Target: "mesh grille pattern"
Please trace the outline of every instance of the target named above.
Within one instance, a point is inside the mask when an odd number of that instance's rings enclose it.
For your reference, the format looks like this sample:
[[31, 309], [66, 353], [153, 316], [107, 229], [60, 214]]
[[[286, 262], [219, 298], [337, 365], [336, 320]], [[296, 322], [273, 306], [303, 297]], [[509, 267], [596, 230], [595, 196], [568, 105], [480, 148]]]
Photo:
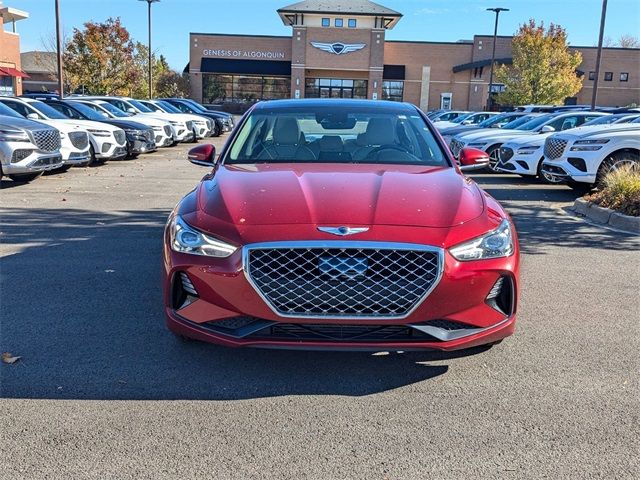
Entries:
[[510, 160], [513, 156], [515, 151], [511, 148], [507, 147], [503, 147], [501, 148], [500, 149], [500, 158], [501, 162], [506, 162]]
[[167, 125], [164, 126], [164, 131], [165, 135], [171, 137], [172, 135], [171, 127]]
[[556, 159], [562, 156], [567, 144], [566, 140], [548, 137], [545, 142], [544, 150], [544, 154], [546, 158], [552, 159]]
[[34, 150], [22, 149], [18, 149], [13, 152], [11, 160], [11, 163], [17, 163], [29, 157]]
[[117, 143], [117, 144], [121, 145], [125, 144], [126, 140], [126, 135], [124, 131], [122, 130], [117, 130], [115, 131], [114, 132], [114, 136]]
[[154, 133], [152, 129], [148, 129], [143, 131], [144, 137], [145, 137], [147, 141], [155, 141], [154, 137]]
[[70, 132], [68, 135], [71, 142], [74, 147], [78, 149], [83, 150], [88, 147], [88, 134], [84, 132]]
[[463, 143], [456, 139], [452, 139], [450, 143], [450, 149], [453, 156], [457, 158], [460, 152], [464, 145]]
[[37, 130], [32, 132], [33, 137], [36, 144], [39, 149], [43, 151], [50, 152], [55, 151], [60, 149], [61, 143], [61, 139], [60, 134], [57, 130], [51, 129], [45, 130]]
[[293, 339], [302, 340], [357, 341], [374, 341], [397, 340], [409, 341], [413, 340], [434, 341], [433, 337], [405, 325], [353, 325], [331, 324], [295, 324], [279, 323], [252, 334], [249, 338]]
[[440, 259], [438, 252], [431, 250], [359, 247], [315, 248], [300, 247], [286, 248], [249, 248], [247, 271], [252, 283], [277, 313], [287, 316], [318, 317], [401, 317], [407, 315], [428, 293], [439, 279]]

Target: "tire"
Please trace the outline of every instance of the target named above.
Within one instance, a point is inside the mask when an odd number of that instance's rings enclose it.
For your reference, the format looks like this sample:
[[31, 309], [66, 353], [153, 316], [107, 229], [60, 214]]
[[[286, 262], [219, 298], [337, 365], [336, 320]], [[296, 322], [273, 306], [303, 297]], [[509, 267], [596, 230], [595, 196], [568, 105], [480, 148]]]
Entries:
[[16, 182], [23, 182], [25, 183], [30, 182], [42, 175], [42, 172], [36, 172], [38, 173], [18, 174], [11, 174], [7, 176]]
[[191, 142], [189, 143], [198, 143], [198, 140], [196, 131], [194, 128], [193, 133], [193, 138]]
[[499, 155], [500, 145], [494, 145], [487, 150], [487, 154], [489, 155], [489, 164], [484, 171], [491, 173], [503, 173], [495, 169], [499, 162]]
[[537, 172], [537, 177], [542, 183], [555, 185], [563, 183], [562, 181], [557, 179], [557, 177], [550, 176], [542, 171], [542, 165], [544, 157], [543, 157], [538, 161]]
[[213, 137], [218, 137], [220, 136], [222, 132], [222, 128], [218, 122], [215, 122]]
[[90, 145], [89, 156], [90, 158], [88, 166], [92, 167], [93, 166], [97, 166], [99, 162], [98, 161], [95, 155], [95, 151], [93, 145]]
[[640, 170], [640, 158], [637, 152], [627, 151], [619, 152], [607, 158], [603, 161], [598, 169], [595, 186], [600, 189], [604, 186], [604, 182], [607, 175], [625, 166], [631, 166], [631, 168]]

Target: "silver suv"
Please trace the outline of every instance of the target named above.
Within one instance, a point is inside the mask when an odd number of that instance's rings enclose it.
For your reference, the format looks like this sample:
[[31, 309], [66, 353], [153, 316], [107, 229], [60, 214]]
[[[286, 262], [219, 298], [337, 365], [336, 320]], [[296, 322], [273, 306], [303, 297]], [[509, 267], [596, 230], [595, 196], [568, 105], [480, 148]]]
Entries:
[[8, 112], [0, 106], [0, 179], [4, 174], [15, 181], [30, 181], [36, 178], [45, 171], [61, 168], [64, 164], [60, 152], [61, 138], [60, 133], [57, 129], [41, 123], [23, 118], [6, 107], [10, 111]]

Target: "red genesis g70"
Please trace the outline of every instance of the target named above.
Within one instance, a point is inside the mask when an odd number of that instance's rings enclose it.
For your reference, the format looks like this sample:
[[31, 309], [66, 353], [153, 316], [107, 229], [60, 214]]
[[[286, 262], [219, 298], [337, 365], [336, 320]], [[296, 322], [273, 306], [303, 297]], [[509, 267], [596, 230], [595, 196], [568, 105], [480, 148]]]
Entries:
[[392, 102], [333, 100], [283, 100], [258, 103], [246, 113], [217, 157], [212, 145], [202, 145], [189, 152], [191, 162], [211, 167], [211, 171], [173, 210], [166, 226], [164, 248], [164, 296], [168, 327], [176, 334], [222, 345], [285, 348], [368, 350], [459, 349], [496, 342], [513, 333], [518, 295], [519, 247], [513, 223], [500, 205], [461, 172], [484, 167], [489, 159], [483, 151], [464, 148], [456, 165], [443, 141], [422, 112], [412, 105]]

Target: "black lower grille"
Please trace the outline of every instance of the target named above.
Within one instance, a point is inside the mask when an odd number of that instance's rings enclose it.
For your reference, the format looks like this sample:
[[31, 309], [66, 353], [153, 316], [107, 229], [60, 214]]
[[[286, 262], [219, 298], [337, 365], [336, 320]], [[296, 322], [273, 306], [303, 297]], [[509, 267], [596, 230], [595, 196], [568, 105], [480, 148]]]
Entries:
[[300, 340], [311, 341], [315, 340], [336, 341], [436, 341], [434, 337], [404, 325], [352, 325], [330, 324], [300, 324], [278, 323], [261, 330], [247, 337], [251, 339], [288, 340]]
[[33, 150], [25, 149], [18, 149], [13, 152], [11, 160], [11, 163], [16, 163], [20, 162], [30, 156], [33, 152]]

